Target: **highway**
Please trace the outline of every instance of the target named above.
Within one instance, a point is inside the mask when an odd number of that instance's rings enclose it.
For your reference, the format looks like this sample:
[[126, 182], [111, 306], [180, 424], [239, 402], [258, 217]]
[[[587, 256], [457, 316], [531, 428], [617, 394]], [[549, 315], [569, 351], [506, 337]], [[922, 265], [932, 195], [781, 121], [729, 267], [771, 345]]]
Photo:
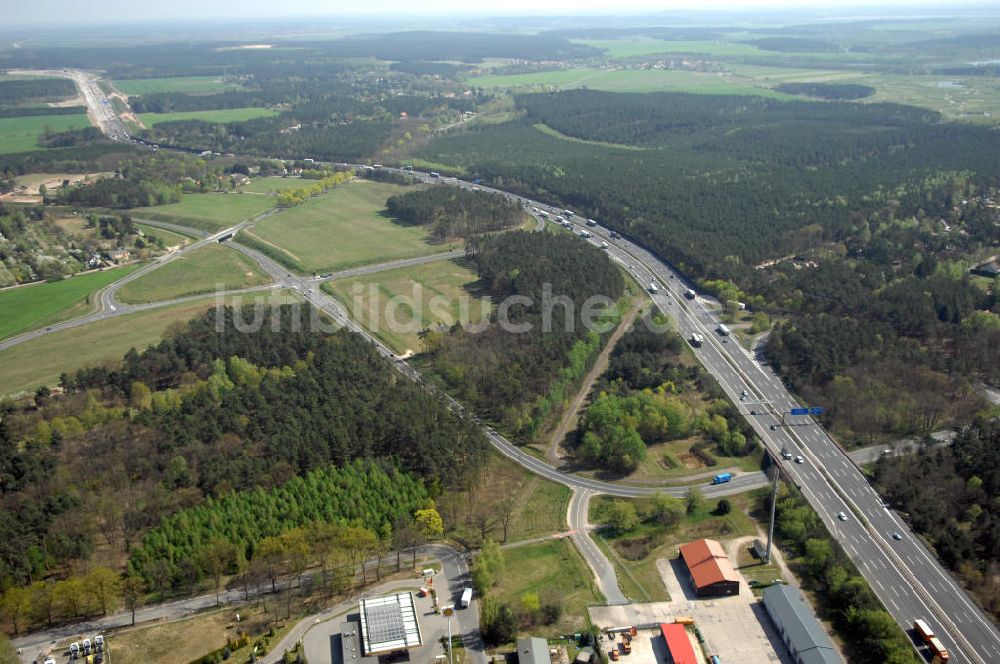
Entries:
[[[712, 301], [699, 296], [689, 301], [683, 294], [688, 286], [682, 276], [642, 248], [624, 239], [613, 241], [604, 229], [589, 228], [597, 241], [608, 241], [610, 256], [630, 269], [640, 284], [657, 283], [661, 288], [651, 297], [661, 310], [674, 316], [681, 334], [701, 333], [706, 342], [694, 352], [735, 403], [739, 404], [774, 458], [778, 459], [787, 475], [795, 482], [861, 571], [887, 609], [904, 629], [910, 629], [915, 618], [926, 617], [952, 654], [952, 662], [1000, 662], [1000, 635], [990, 621], [896, 514], [887, 509], [853, 460], [810, 418], [785, 418], [792, 426], [783, 426], [782, 414], [799, 405], [771, 369], [762, 365], [743, 347], [714, 332], [718, 321]], [[806, 458], [804, 465], [783, 461], [780, 455], [783, 449]], [[749, 403], [738, 401], [744, 389], [751, 395]], [[839, 511], [848, 515], [846, 522], [836, 518]], [[892, 533], [898, 533], [902, 539], [895, 540]]]
[[[696, 331], [704, 336], [705, 343], [693, 351], [731, 399], [741, 407], [773, 458], [777, 459], [785, 473], [797, 486], [861, 571], [889, 613], [906, 630], [916, 617], [927, 620], [952, 654], [952, 662], [1000, 662], [1000, 633], [899, 517], [885, 507], [856, 464], [812, 419], [782, 417], [790, 408], [799, 405], [771, 369], [759, 363], [746, 349], [715, 332], [717, 304], [701, 295], [690, 301], [683, 295], [688, 286], [682, 276], [642, 247], [626, 239], [614, 239], [601, 227], [587, 228], [579, 217], [573, 217], [574, 228], [593, 232], [592, 243], [608, 242], [608, 256], [623, 265], [644, 288], [655, 282], [659, 290], [649, 295], [659, 308], [677, 321], [677, 330], [685, 337]], [[352, 320], [337, 301], [311, 286], [316, 278], [294, 276], [266, 256], [235, 242], [230, 246], [254, 258], [281, 285], [298, 290], [304, 298], [341, 325], [365, 337], [403, 373], [433, 391], [416, 370]], [[484, 426], [488, 439], [502, 454], [540, 475], [575, 489], [584, 503], [590, 493], [634, 497], [661, 491], [682, 496], [686, 487], [630, 487], [567, 474], [524, 452], [490, 427]], [[705, 496], [714, 497], [744, 491], [758, 480], [748, 473], [727, 484], [704, 487]], [[122, 284], [120, 280], [102, 292], [102, 311], [92, 316], [117, 314], [114, 294]], [[542, 204], [482, 186], [478, 188], [519, 200], [527, 207], [562, 213]], [[41, 330], [0, 343], [0, 349], [39, 336], [50, 330]], [[783, 449], [804, 457], [805, 464], [786, 462], [780, 458]], [[444, 394], [455, 412], [464, 413], [461, 404]], [[570, 529], [586, 528], [576, 517]], [[60, 325], [83, 324], [91, 320], [77, 319]], [[213, 241], [231, 229], [198, 241]], [[743, 403], [740, 398], [745, 389], [750, 397]], [[458, 186], [472, 187], [469, 183], [452, 180]], [[842, 521], [836, 517], [841, 511], [848, 517]]]
[[15, 70], [11, 72], [17, 74], [68, 78], [74, 81], [87, 107], [89, 120], [113, 141], [129, 141], [130, 137], [124, 124], [115, 112], [111, 101], [100, 88], [98, 76], [81, 70], [61, 69], [53, 70]]

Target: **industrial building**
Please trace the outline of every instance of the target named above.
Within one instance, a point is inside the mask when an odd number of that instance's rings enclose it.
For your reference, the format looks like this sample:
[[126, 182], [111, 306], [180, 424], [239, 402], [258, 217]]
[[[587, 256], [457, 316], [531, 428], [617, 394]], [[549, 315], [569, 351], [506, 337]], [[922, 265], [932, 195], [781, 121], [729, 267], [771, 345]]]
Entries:
[[360, 599], [360, 620], [362, 651], [363, 656], [378, 655], [407, 650], [421, 646], [421, 636], [415, 610], [413, 597], [410, 592], [400, 592], [389, 595]]
[[698, 597], [713, 597], [735, 595], [739, 594], [739, 577], [719, 542], [714, 540], [702, 539], [680, 546], [680, 555], [684, 563]]
[[842, 660], [823, 628], [806, 602], [800, 591], [785, 584], [776, 584], [764, 590], [762, 600], [766, 610], [795, 662], [799, 664], [843, 664]]
[[517, 640], [517, 660], [519, 664], [551, 664], [551, 660], [547, 640], [537, 637], [525, 637]]
[[661, 622], [660, 627], [661, 633], [665, 641], [670, 658], [671, 664], [698, 664], [699, 660], [697, 659], [684, 625], [674, 623], [670, 624]]

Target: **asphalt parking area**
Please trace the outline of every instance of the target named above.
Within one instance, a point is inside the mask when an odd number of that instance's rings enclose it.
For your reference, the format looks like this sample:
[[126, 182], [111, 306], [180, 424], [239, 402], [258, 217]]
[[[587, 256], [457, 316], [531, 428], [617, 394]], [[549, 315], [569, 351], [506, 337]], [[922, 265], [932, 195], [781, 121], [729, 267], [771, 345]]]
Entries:
[[[718, 655], [722, 662], [739, 662], [743, 664], [793, 664], [763, 607], [754, 596], [741, 574], [740, 595], [728, 597], [699, 599], [695, 595], [681, 561], [674, 559], [661, 559], [656, 562], [672, 601], [590, 608], [590, 620], [603, 629], [674, 621], [675, 617], [690, 616], [705, 638], [705, 655]], [[629, 662], [667, 662], [664, 643], [656, 630], [640, 630]], [[644, 647], [639, 658], [639, 646]]]

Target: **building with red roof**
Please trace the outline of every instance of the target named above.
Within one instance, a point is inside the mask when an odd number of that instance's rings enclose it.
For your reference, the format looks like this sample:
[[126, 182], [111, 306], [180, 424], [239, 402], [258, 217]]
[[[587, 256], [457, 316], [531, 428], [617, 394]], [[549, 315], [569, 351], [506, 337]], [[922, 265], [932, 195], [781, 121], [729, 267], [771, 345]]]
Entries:
[[680, 555], [690, 576], [697, 597], [711, 597], [735, 595], [739, 594], [739, 576], [718, 541], [707, 539], [702, 539], [683, 545], [680, 549]]
[[661, 623], [660, 626], [662, 635], [666, 643], [670, 658], [671, 664], [698, 664], [698, 660], [696, 656], [685, 628], [683, 624], [675, 624]]

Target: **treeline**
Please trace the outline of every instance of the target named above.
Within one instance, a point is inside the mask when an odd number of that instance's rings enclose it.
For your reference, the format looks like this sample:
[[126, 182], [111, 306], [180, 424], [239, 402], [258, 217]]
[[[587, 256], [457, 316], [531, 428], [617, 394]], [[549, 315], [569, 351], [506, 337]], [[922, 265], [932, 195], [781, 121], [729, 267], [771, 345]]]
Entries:
[[14, 106], [40, 104], [60, 101], [69, 97], [74, 97], [77, 93], [75, 85], [72, 80], [61, 78], [46, 78], [5, 80], [0, 76], [0, 106]]
[[100, 141], [104, 139], [103, 134], [99, 128], [93, 127], [85, 127], [87, 128], [76, 129], [59, 132], [53, 132], [47, 128], [38, 139], [38, 143], [41, 147], [50, 148], [65, 148], [91, 144]]
[[209, 150], [225, 153], [237, 151], [241, 154], [248, 154], [263, 157], [279, 154], [286, 158], [297, 159], [310, 158], [326, 161], [355, 161], [374, 155], [381, 144], [390, 136], [390, 125], [385, 122], [363, 121], [345, 123], [328, 121], [314, 126], [301, 125], [295, 130], [288, 128], [297, 125], [295, 116], [279, 116], [242, 122], [218, 124], [195, 120], [159, 123], [142, 135], [149, 140], [160, 144], [188, 149]]
[[858, 84], [812, 83], [783, 83], [775, 87], [776, 91], [797, 95], [801, 95], [831, 100], [856, 100], [871, 96], [877, 91], [870, 86]]
[[191, 112], [211, 110], [263, 107], [285, 102], [283, 98], [257, 91], [238, 90], [209, 94], [189, 94], [173, 92], [163, 92], [129, 97], [129, 105], [134, 113], [156, 113]]
[[820, 615], [832, 621], [844, 642], [851, 661], [863, 664], [916, 664], [922, 660], [918, 659], [909, 639], [881, 604], [869, 586], [840, 547], [830, 536], [819, 517], [798, 493], [784, 485], [779, 495], [776, 512], [776, 526], [782, 546], [788, 548], [795, 558], [801, 558], [802, 562], [796, 572], [805, 587], [812, 591], [820, 606]]
[[323, 175], [319, 177], [307, 176], [305, 172], [301, 176], [305, 179], [315, 179], [314, 183], [304, 187], [286, 190], [279, 193], [277, 199], [279, 207], [291, 207], [299, 205], [305, 202], [310, 198], [317, 196], [352, 179], [355, 171], [349, 170]]
[[86, 113], [86, 108], [82, 106], [61, 107], [19, 107], [16, 106], [12, 107], [0, 107], [0, 118], [23, 117], [45, 116], [52, 115], [73, 115]]
[[458, 237], [467, 238], [481, 233], [502, 231], [516, 226], [523, 222], [525, 215], [518, 204], [505, 198], [480, 191], [471, 191], [455, 187], [437, 186], [393, 196], [386, 200], [387, 211], [394, 217], [408, 224], [430, 227], [430, 235], [439, 240]]
[[115, 209], [126, 209], [162, 205], [181, 201], [181, 192], [179, 186], [153, 180], [124, 178], [103, 178], [94, 182], [57, 190], [55, 200], [60, 204], [78, 207], [101, 207]]
[[[592, 322], [605, 325], [601, 331], [583, 323], [582, 305], [595, 296], [612, 305], [621, 295], [625, 286], [619, 271], [601, 250], [570, 235], [516, 231], [484, 239], [477, 235], [469, 248], [475, 260], [481, 286], [498, 305], [481, 331], [456, 326], [446, 332], [426, 332], [424, 340], [433, 370], [458, 397], [523, 437], [531, 437], [547, 412], [564, 397], [562, 390], [583, 376], [593, 353], [599, 348], [603, 332], [608, 332], [619, 314], [615, 306], [603, 307], [601, 301], [590, 311], [607, 309]], [[501, 311], [506, 322], [501, 324]]]
[[[383, 459], [427, 482], [431, 495], [466, 481], [485, 461], [487, 445], [482, 433], [471, 423], [451, 414], [441, 399], [405, 379], [362, 338], [343, 330], [328, 335], [307, 307], [287, 306], [272, 308], [219, 309], [174, 329], [167, 339], [141, 353], [130, 351], [118, 366], [93, 367], [61, 376], [64, 393], [55, 397], [43, 388], [27, 404], [5, 406], [0, 423], [0, 477], [7, 478], [0, 489], [0, 588], [65, 574], [68, 567], [91, 560], [95, 554], [121, 560], [165, 517], [236, 491], [280, 487], [294, 478], [335, 465], [342, 468], [356, 459]], [[52, 482], [52, 477], [79, 475], [80, 458], [101, 472], [88, 474], [86, 486], [74, 481]], [[281, 502], [276, 518], [294, 513], [290, 505]]]
[[989, 581], [1000, 575], [1000, 506], [995, 498], [1000, 490], [1000, 428], [986, 414], [974, 420], [972, 424], [960, 431], [950, 446], [936, 446], [931, 440], [915, 454], [881, 455], [875, 466], [875, 480], [881, 492], [894, 507], [907, 515], [911, 526], [928, 540], [940, 560], [957, 575], [983, 608], [995, 615], [1000, 614], [1000, 589]]
[[182, 563], [193, 560], [199, 551], [218, 538], [230, 543], [249, 560], [262, 540], [316, 522], [342, 527], [361, 526], [377, 533], [391, 534], [393, 525], [412, 520], [418, 510], [431, 508], [433, 504], [421, 481], [392, 467], [384, 468], [372, 462], [359, 460], [338, 468], [333, 466], [312, 471], [269, 490], [258, 487], [252, 491], [231, 493], [169, 516], [144, 536], [142, 543], [132, 549], [129, 568], [150, 583], [154, 566], [159, 567], [166, 563], [172, 577], [176, 577]]

